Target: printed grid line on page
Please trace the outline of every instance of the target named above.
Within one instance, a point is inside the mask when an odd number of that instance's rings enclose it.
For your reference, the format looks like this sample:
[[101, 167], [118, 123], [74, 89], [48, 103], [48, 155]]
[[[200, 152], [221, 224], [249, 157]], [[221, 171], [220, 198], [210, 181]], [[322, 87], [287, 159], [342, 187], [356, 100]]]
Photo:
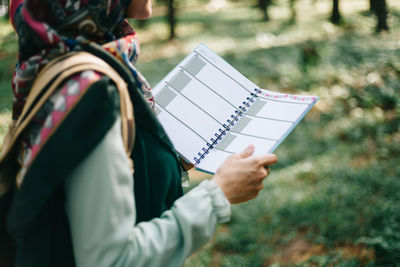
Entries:
[[191, 131], [200, 138], [204, 141], [207, 142], [207, 140], [205, 139], [200, 135], [193, 129], [190, 127], [184, 122], [177, 117], [165, 108], [160, 105], [156, 102], [157, 106], [157, 108], [160, 108], [166, 112], [178, 121], [188, 129]]
[[262, 96], [264, 95], [259, 95], [259, 97], [268, 101], [278, 102], [283, 103], [287, 103], [301, 105], [310, 105], [310, 103], [296, 102], [281, 100], [277, 99], [267, 98]]
[[209, 117], [216, 122], [221, 126], [223, 126], [220, 122], [211, 115], [205, 110], [196, 103], [189, 98], [187, 97], [179, 91], [174, 88], [168, 81], [165, 81], [166, 85], [171, 88], [176, 92], [187, 100], [202, 111]]
[[[273, 101], [279, 101], [279, 99], [284, 98], [299, 101], [307, 101], [311, 100], [313, 101], [317, 100], [317, 97], [313, 96], [303, 96], [299, 95], [283, 94], [278, 94], [266, 93], [261, 95], [262, 96]], [[289, 102], [292, 103], [298, 103], [296, 102]], [[306, 103], [309, 104], [311, 103]]]
[[190, 77], [192, 77], [198, 81], [203, 85], [213, 92], [223, 100], [229, 104], [230, 105], [237, 110], [237, 107], [230, 102], [225, 98], [218, 93], [212, 88], [199, 79], [195, 76], [194, 76], [183, 67], [181, 66], [179, 66], [180, 68], [184, 70], [192, 76]]
[[208, 63], [217, 69], [226, 76], [236, 83], [241, 87], [247, 91], [248, 93], [252, 93], [251, 91], [247, 89], [247, 87], [243, 85], [236, 80], [234, 79], [224, 71], [217, 66], [206, 57], [202, 55], [202, 54], [195, 50], [194, 52], [198, 55], [205, 59]]

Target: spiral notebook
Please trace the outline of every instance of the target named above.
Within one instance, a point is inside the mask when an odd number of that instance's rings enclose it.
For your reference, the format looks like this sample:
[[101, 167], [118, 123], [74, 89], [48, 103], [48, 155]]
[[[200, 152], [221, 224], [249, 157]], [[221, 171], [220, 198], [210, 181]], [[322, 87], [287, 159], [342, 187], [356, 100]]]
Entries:
[[157, 116], [178, 152], [185, 160], [194, 164], [197, 169], [211, 173], [215, 173], [218, 168], [228, 156], [238, 153], [250, 144], [255, 144], [255, 155], [259, 155], [273, 152], [320, 98], [316, 96], [293, 95], [270, 91], [261, 88], [249, 80], [205, 45], [201, 44], [152, 89], [155, 97]]

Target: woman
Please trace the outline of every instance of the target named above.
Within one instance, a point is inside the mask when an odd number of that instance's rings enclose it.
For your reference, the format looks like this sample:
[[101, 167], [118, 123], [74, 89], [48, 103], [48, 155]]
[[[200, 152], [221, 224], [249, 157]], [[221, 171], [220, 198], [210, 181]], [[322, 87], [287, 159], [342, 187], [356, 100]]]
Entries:
[[[135, 118], [136, 137], [132, 153], [127, 156], [121, 136], [121, 122], [119, 97], [114, 83], [107, 75], [91, 70], [82, 71], [67, 78], [39, 110], [23, 134], [18, 157], [20, 165], [16, 181], [17, 186], [7, 218], [8, 230], [16, 243], [16, 266], [180, 266], [191, 253], [211, 239], [217, 223], [229, 220], [231, 203], [240, 203], [256, 197], [268, 172], [268, 166], [278, 161], [275, 155], [251, 157], [254, 149], [251, 145], [240, 154], [230, 157], [218, 170], [211, 180], [207, 180], [182, 197], [181, 167], [176, 153], [150, 108], [154, 101], [146, 81], [134, 67], [138, 50], [135, 33], [123, 18], [148, 18], [151, 14], [151, 0], [13, 0], [10, 7], [12, 20], [19, 37], [19, 60], [13, 80], [14, 101], [13, 106], [13, 119], [18, 120], [33, 82], [41, 69], [54, 58], [74, 51], [89, 50], [121, 70], [120, 75], [130, 73], [130, 97], [133, 103]], [[130, 167], [130, 161], [134, 161], [134, 176]], [[87, 45], [89, 40], [101, 45]]]

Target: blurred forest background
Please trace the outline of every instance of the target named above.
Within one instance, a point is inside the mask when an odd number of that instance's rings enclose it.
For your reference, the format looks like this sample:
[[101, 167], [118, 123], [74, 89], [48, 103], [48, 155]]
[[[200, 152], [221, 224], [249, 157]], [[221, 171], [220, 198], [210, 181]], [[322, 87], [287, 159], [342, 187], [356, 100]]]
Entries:
[[[232, 221], [220, 226], [213, 241], [200, 250], [187, 261], [187, 266], [400, 266], [400, 0], [210, 0], [160, 0], [154, 2], [154, 15], [149, 21], [132, 21], [138, 31], [142, 50], [138, 67], [153, 86], [202, 41], [251, 80], [266, 89], [299, 94], [314, 94], [322, 98], [276, 152], [280, 160], [265, 183], [264, 189], [256, 200], [233, 207]], [[12, 95], [10, 84], [13, 67], [16, 63], [17, 39], [7, 19], [7, 10], [0, 6], [0, 127], [0, 139], [2, 139], [10, 121]], [[192, 186], [207, 176], [197, 172], [191, 172]]]

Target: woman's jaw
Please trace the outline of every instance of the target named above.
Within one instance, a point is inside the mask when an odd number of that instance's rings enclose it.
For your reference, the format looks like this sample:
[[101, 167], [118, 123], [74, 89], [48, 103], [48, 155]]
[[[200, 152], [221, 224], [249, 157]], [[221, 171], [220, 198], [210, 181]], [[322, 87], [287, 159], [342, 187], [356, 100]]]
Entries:
[[129, 6], [125, 9], [125, 14], [127, 18], [140, 19], [145, 19], [149, 18], [152, 14], [152, 4], [153, 0], [132, 0]]

